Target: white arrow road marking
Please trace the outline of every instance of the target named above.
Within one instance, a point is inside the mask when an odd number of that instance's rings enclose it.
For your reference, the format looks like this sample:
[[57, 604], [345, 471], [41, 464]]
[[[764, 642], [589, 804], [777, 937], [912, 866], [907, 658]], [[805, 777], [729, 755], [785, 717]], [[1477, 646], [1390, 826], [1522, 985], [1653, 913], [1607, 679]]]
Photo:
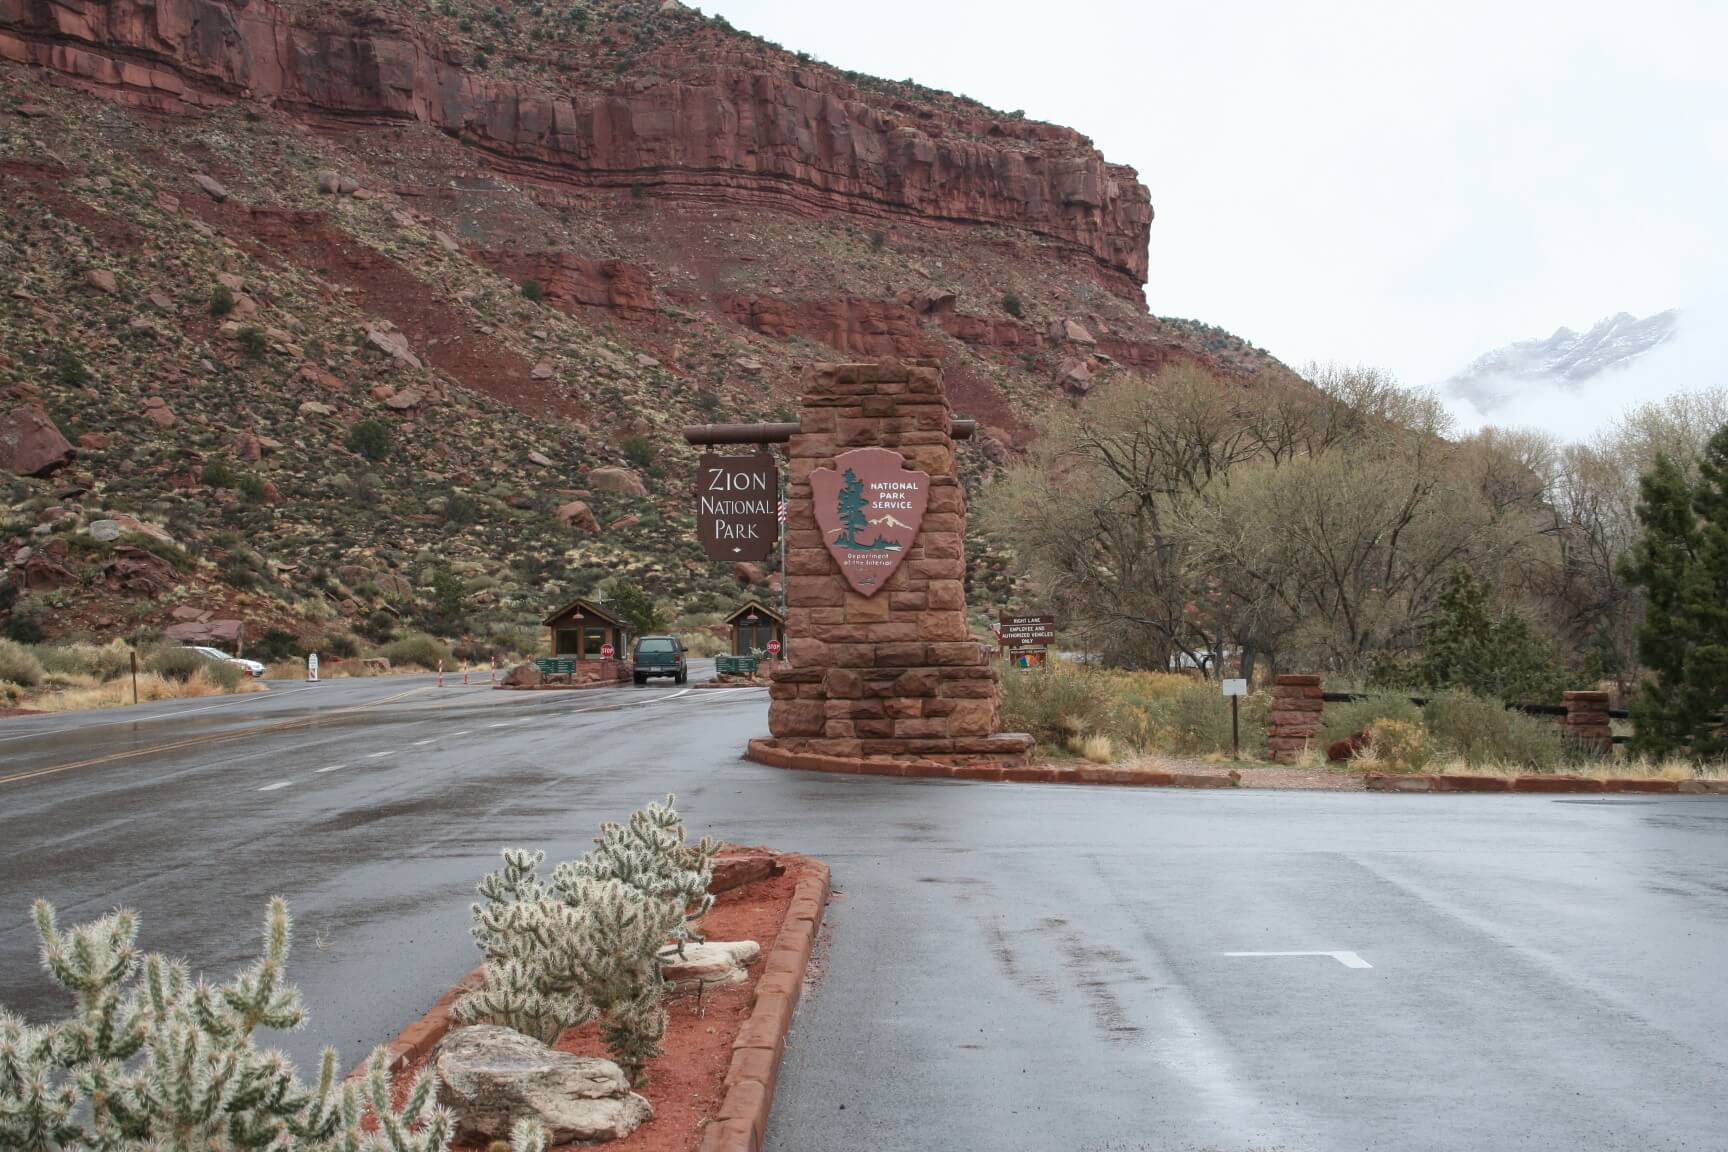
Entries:
[[1321, 956], [1331, 957], [1347, 968], [1368, 969], [1373, 966], [1354, 951], [1341, 950], [1317, 951], [1261, 951], [1227, 952], [1222, 955], [1229, 957], [1298, 957]]
[[315, 770], [319, 774], [331, 772], [343, 769], [347, 765], [343, 764], [336, 764]]
[[285, 780], [273, 783], [259, 788], [258, 791], [263, 792], [268, 792], [288, 787], [293, 782]]

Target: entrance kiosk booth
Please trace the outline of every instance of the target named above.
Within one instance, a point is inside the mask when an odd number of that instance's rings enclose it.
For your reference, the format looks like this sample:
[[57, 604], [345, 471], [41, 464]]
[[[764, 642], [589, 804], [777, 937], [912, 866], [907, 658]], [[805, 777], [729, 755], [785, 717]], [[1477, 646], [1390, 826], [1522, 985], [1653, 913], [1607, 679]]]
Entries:
[[783, 652], [785, 643], [784, 618], [780, 613], [753, 600], [741, 605], [724, 620], [730, 629], [730, 653], [735, 656], [766, 655], [771, 641], [778, 641], [779, 647], [776, 651]]

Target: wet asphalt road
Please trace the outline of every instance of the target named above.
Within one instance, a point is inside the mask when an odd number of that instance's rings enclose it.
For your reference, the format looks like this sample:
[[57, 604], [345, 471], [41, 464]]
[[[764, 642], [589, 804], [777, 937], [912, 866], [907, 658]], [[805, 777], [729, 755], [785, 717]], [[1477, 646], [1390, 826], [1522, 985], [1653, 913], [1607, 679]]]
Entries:
[[[598, 822], [673, 790], [695, 831], [818, 854], [832, 863], [838, 890], [818, 981], [796, 1020], [769, 1136], [772, 1152], [899, 1150], [1591, 1149], [1728, 1149], [1728, 802], [1716, 797], [1571, 798], [1112, 790], [798, 775], [741, 762], [736, 752], [765, 726], [765, 692], [663, 688], [521, 695], [396, 678], [279, 686], [267, 696], [74, 717], [0, 721], [0, 1001], [40, 1018], [57, 1004], [35, 964], [28, 900], [49, 895], [69, 922], [123, 902], [142, 911], [146, 946], [186, 956], [217, 977], [251, 957], [265, 898], [286, 894], [299, 922], [292, 968], [315, 1017], [283, 1045], [303, 1061], [330, 1043], [351, 1063], [414, 1017], [474, 962], [465, 907], [502, 844], [544, 846], [553, 860], [580, 853]], [[1352, 952], [1355, 956], [1229, 956], [1228, 952]]]

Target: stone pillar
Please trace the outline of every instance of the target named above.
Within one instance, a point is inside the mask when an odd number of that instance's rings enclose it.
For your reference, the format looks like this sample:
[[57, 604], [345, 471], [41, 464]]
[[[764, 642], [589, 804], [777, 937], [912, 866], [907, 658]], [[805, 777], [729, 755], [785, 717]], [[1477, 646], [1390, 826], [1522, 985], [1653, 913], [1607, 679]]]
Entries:
[[[768, 721], [775, 745], [789, 751], [852, 758], [1024, 761], [1032, 747], [1029, 736], [1001, 734], [997, 668], [967, 627], [964, 583], [966, 504], [949, 429], [951, 414], [936, 361], [889, 361], [871, 364], [814, 365], [805, 375], [799, 432], [791, 438], [786, 549], [788, 664], [774, 668]], [[869, 596], [854, 590], [830, 552], [815, 512], [811, 475], [851, 449], [890, 448], [905, 457], [904, 469], [930, 475], [925, 515], [897, 567]]]
[[1562, 731], [1568, 740], [1599, 754], [1606, 754], [1612, 751], [1613, 743], [1609, 713], [1610, 697], [1606, 691], [1570, 691], [1562, 693], [1566, 713], [1562, 723]]
[[1323, 679], [1317, 674], [1288, 674], [1277, 676], [1273, 685], [1271, 708], [1267, 723], [1268, 749], [1272, 759], [1280, 763], [1292, 763], [1298, 760], [1306, 748], [1317, 747], [1318, 736], [1323, 720]]

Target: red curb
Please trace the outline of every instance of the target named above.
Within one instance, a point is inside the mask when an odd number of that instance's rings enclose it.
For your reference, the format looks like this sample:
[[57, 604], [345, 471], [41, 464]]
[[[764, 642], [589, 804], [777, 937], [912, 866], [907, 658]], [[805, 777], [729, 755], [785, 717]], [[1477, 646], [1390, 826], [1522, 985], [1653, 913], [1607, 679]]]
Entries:
[[743, 758], [781, 769], [911, 778], [956, 779], [971, 781], [1202, 788], [1232, 788], [1240, 786], [1240, 772], [1221, 776], [1134, 769], [1117, 770], [1095, 765], [1079, 765], [1069, 768], [1047, 765], [1006, 764], [993, 761], [952, 764], [933, 761], [849, 758], [790, 751], [763, 739], [750, 740]]
[[1491, 777], [1446, 774], [1436, 775], [1414, 775], [1369, 773], [1366, 778], [1366, 790], [1388, 792], [1501, 792], [1544, 793], [1589, 793], [1728, 794], [1728, 781], [1706, 780], [1630, 779], [1609, 778], [1600, 780], [1586, 777], [1529, 775], [1514, 777]]
[[781, 927], [756, 984], [753, 1009], [734, 1040], [734, 1056], [726, 1078], [726, 1092], [715, 1119], [705, 1131], [699, 1152], [760, 1152], [771, 1111], [780, 1062], [820, 924], [831, 892], [831, 875], [827, 864], [805, 857], [787, 857], [807, 863], [812, 871], [798, 881]]

